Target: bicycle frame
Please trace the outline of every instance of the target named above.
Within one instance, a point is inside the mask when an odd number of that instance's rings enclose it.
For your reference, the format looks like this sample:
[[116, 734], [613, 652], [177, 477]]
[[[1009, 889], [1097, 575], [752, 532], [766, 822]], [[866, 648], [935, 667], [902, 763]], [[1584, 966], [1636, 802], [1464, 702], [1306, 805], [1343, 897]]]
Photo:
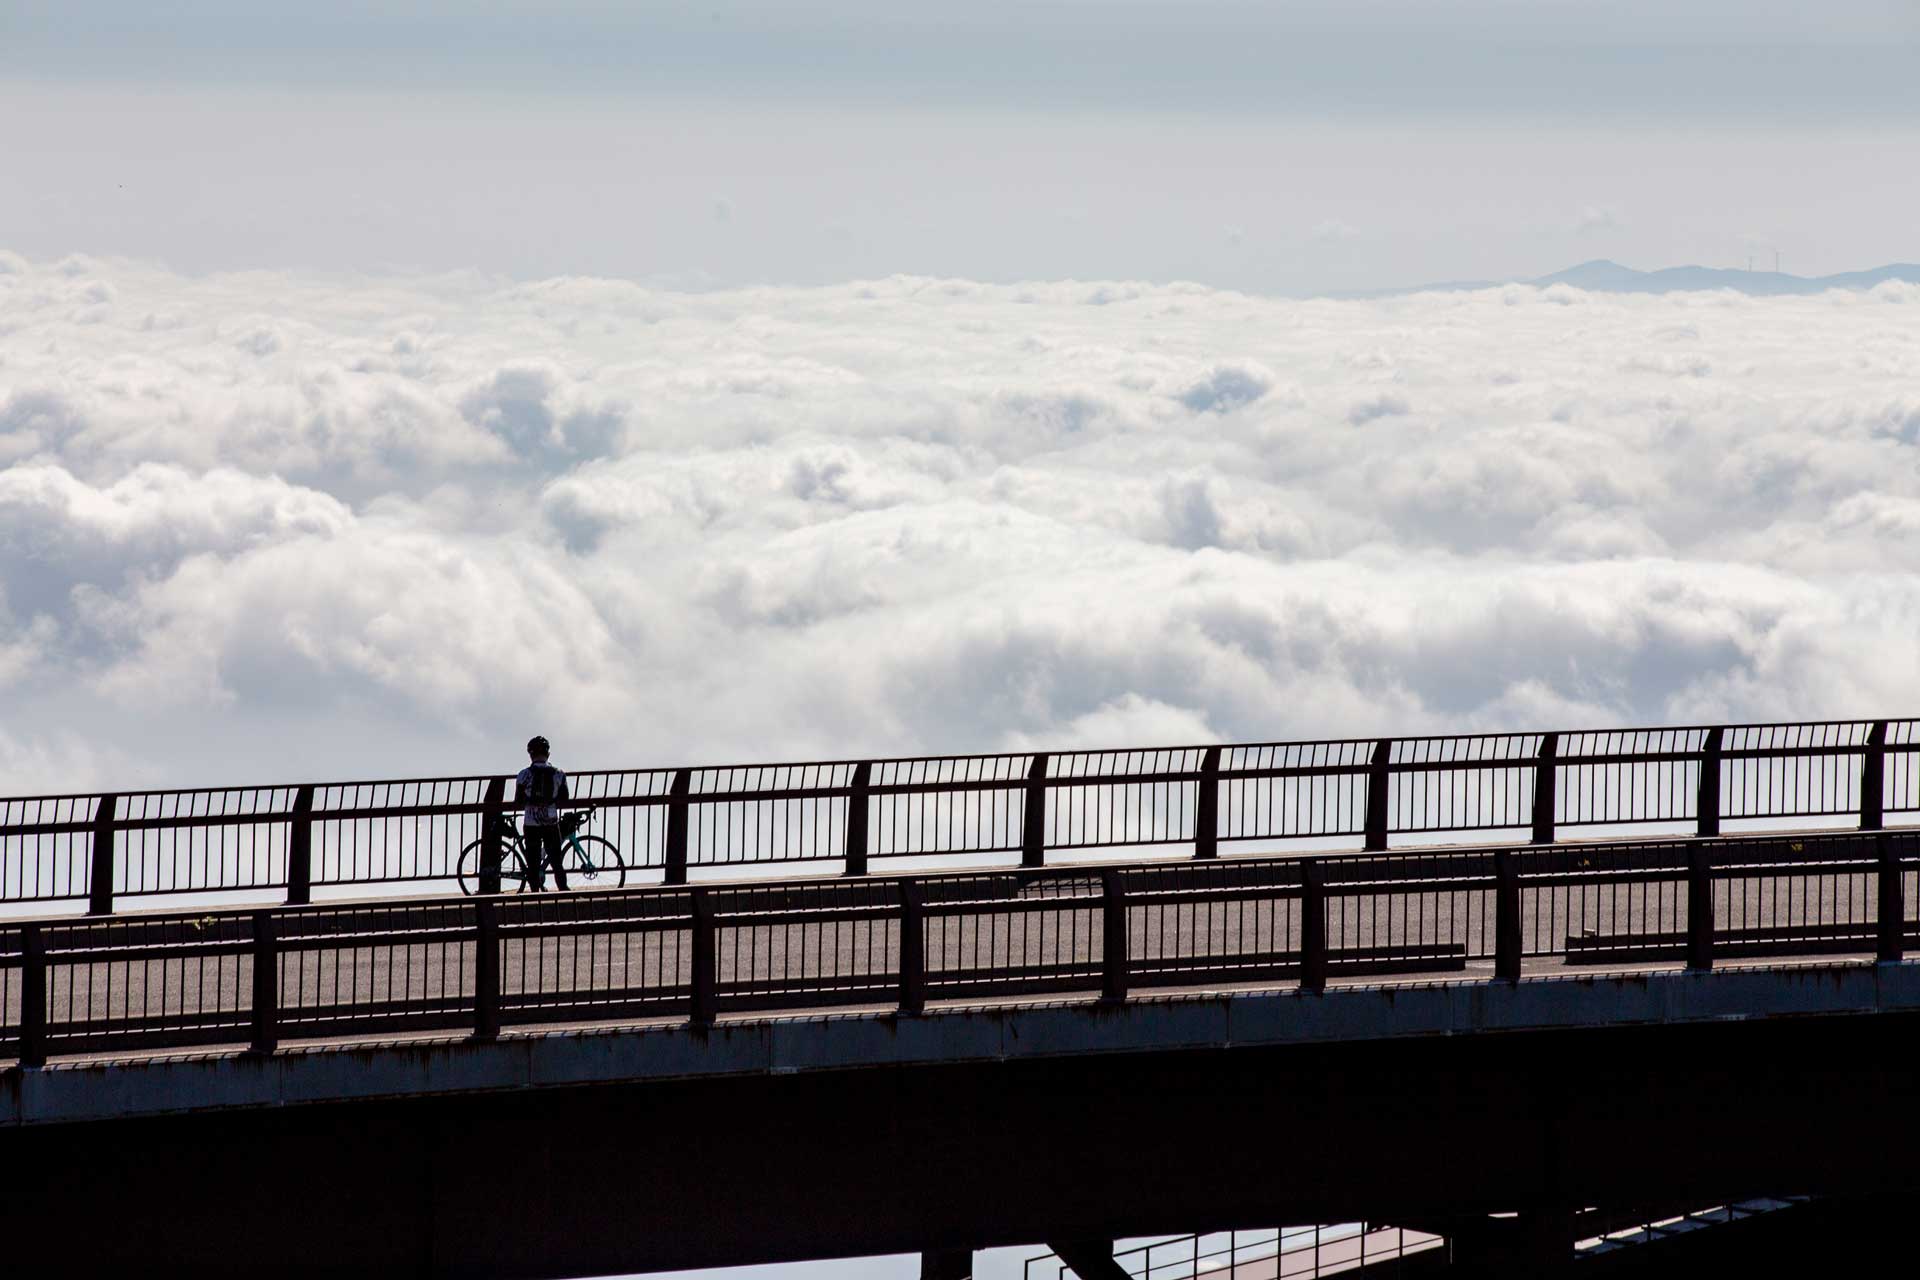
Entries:
[[[565, 824], [562, 857], [570, 849], [578, 859], [577, 867], [569, 868], [592, 876], [600, 870], [579, 836], [589, 820], [583, 817], [579, 821]], [[523, 832], [510, 823], [503, 833], [503, 847], [502, 868], [506, 868], [508, 851], [519, 864], [522, 876], [529, 874], [530, 868]]]
[[593, 861], [579, 837], [579, 830], [586, 824], [582, 823], [567, 830], [565, 843], [579, 858], [578, 870], [590, 876], [596, 874], [599, 868]]

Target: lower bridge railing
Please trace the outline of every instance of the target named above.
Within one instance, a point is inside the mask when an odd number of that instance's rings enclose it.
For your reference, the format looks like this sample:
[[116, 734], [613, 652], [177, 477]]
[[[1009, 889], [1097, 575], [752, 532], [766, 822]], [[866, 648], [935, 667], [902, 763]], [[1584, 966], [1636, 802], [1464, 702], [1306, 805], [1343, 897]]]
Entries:
[[[1205, 1275], [1221, 1280], [1315, 1280], [1344, 1272], [1375, 1276], [1410, 1274], [1440, 1268], [1401, 1265], [1407, 1262], [1445, 1263], [1446, 1238], [1414, 1229], [1361, 1222], [1257, 1230], [1202, 1233], [1153, 1241], [1112, 1252], [1112, 1262], [1131, 1280], [1196, 1280]], [[1053, 1252], [1026, 1260], [1021, 1280], [1074, 1280], [1073, 1264]]]
[[1281, 981], [1316, 989], [1347, 975], [1442, 972], [1489, 960], [1496, 979], [1517, 979], [1530, 956], [1581, 964], [1670, 959], [1705, 968], [1722, 958], [1864, 952], [1899, 960], [1920, 930], [1914, 911], [1920, 832], [1874, 832], [1263, 859], [1027, 869], [898, 877], [728, 884], [15, 922], [0, 927], [0, 1054], [36, 1066], [51, 1056], [239, 1044], [270, 1052], [281, 1040], [461, 1030], [486, 1038], [505, 1026], [684, 1018], [707, 1025], [723, 1012], [889, 1005], [911, 1015], [933, 1002], [1084, 992], [1119, 1001], [1137, 989]]

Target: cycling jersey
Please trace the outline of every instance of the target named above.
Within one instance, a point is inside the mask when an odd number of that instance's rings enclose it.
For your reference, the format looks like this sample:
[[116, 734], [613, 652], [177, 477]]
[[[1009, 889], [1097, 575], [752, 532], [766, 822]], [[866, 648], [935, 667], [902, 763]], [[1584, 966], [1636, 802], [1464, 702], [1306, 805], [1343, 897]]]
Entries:
[[515, 803], [524, 806], [524, 823], [528, 826], [555, 826], [560, 822], [559, 803], [569, 799], [566, 774], [551, 764], [536, 763], [528, 766], [517, 775], [515, 789]]

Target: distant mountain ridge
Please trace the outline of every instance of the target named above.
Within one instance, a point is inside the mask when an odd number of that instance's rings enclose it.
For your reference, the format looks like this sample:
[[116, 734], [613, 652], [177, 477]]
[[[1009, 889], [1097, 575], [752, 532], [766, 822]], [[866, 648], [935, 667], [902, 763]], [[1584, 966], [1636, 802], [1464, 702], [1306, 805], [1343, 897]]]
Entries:
[[1589, 261], [1546, 276], [1520, 281], [1461, 281], [1430, 284], [1408, 289], [1384, 290], [1346, 296], [1382, 297], [1422, 292], [1475, 290], [1515, 283], [1544, 287], [1561, 284], [1593, 292], [1662, 294], [1677, 292], [1727, 289], [1755, 296], [1782, 296], [1815, 294], [1834, 289], [1865, 290], [1890, 280], [1920, 284], [1920, 264], [1891, 264], [1865, 270], [1809, 278], [1778, 272], [1683, 266], [1643, 272], [1606, 259]]
[[1544, 287], [1562, 283], [1590, 291], [1649, 293], [1726, 289], [1759, 296], [1811, 294], [1834, 289], [1865, 290], [1891, 279], [1920, 284], [1920, 264], [1890, 264], [1867, 270], [1809, 278], [1777, 272], [1682, 266], [1648, 272], [1630, 268], [1608, 260], [1594, 260], [1526, 283]]

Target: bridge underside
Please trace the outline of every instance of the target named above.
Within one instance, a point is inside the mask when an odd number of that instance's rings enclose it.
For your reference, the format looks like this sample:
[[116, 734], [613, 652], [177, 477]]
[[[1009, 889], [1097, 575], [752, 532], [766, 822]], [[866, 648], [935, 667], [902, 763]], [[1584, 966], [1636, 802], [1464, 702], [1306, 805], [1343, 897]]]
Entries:
[[[1698, 1202], [1771, 1194], [1880, 1195], [1920, 1191], [1920, 1086], [1912, 1062], [1920, 1013], [1762, 1019], [914, 1064], [228, 1110], [111, 1121], [25, 1124], [0, 1132], [8, 1183], [0, 1226], [18, 1272], [171, 1269], [211, 1275], [339, 1271], [477, 1276], [569, 1276], [1347, 1220], [1429, 1222], [1509, 1211], [1550, 1214], [1622, 1200]], [[1077, 1012], [1093, 1026], [1112, 1014], [1090, 1004]]]

